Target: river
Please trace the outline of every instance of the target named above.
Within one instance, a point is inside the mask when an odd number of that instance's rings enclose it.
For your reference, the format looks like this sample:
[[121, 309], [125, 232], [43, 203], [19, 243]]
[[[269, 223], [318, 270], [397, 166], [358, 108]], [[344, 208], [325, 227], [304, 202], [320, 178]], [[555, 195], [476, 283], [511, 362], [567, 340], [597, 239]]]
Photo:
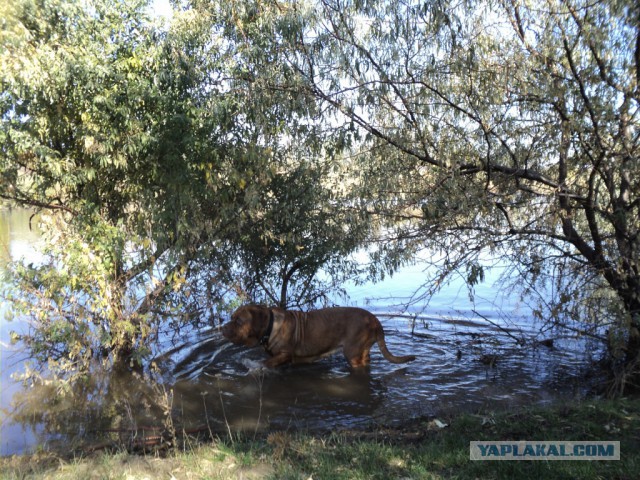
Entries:
[[[157, 438], [161, 432], [199, 434], [254, 434], [265, 429], [303, 429], [325, 431], [366, 428], [376, 425], [404, 425], [412, 418], [450, 415], [460, 411], [486, 413], [519, 405], [534, 405], [585, 397], [592, 386], [591, 367], [601, 355], [599, 344], [536, 323], [526, 302], [521, 302], [518, 296], [493, 285], [501, 272], [500, 267], [490, 269], [470, 300], [464, 281], [455, 279], [426, 302], [420, 302], [407, 309], [401, 305], [425, 280], [424, 266], [408, 266], [379, 284], [347, 285], [348, 298], [340, 303], [365, 307], [378, 315], [385, 329], [389, 350], [396, 355], [415, 354], [418, 359], [406, 365], [392, 365], [373, 346], [371, 367], [364, 372], [353, 372], [340, 354], [309, 365], [286, 367], [264, 373], [254, 368], [266, 355], [260, 348], [248, 349], [226, 343], [216, 328], [164, 335], [156, 350], [152, 374], [98, 372], [78, 391], [64, 396], [50, 386], [26, 387], [11, 378], [29, 363], [24, 353], [10, 343], [10, 331], [28, 327], [20, 318], [10, 322], [4, 318], [9, 306], [3, 303], [0, 319], [0, 422], [0, 455], [28, 452], [37, 446], [48, 448], [64, 445], [95, 445], [106, 440], [128, 442]], [[38, 234], [29, 228], [29, 213], [22, 210], [0, 210], [0, 270], [12, 258], [37, 259]]]

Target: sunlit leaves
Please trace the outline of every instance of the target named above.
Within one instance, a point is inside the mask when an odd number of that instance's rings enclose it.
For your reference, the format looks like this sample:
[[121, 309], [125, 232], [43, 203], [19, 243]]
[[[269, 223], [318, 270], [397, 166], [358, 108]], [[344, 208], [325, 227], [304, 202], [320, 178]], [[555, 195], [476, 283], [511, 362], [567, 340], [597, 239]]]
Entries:
[[[93, 358], [138, 360], [148, 351], [151, 335], [164, 325], [198, 324], [220, 315], [225, 304], [255, 293], [251, 279], [260, 278], [274, 288], [282, 281], [297, 288], [296, 302], [314, 302], [320, 285], [315, 279], [322, 265], [337, 275], [346, 263], [344, 258], [362, 238], [354, 216], [337, 210], [335, 184], [325, 177], [334, 161], [324, 148], [325, 130], [313, 97], [299, 88], [301, 79], [287, 59], [284, 39], [295, 40], [306, 15], [296, 7], [258, 2], [197, 2], [175, 12], [170, 23], [159, 26], [146, 13], [145, 2], [23, 2], [12, 4], [3, 37], [0, 153], [1, 197], [51, 212], [53, 220], [47, 226], [47, 250], [43, 265], [17, 265], [14, 274], [17, 287], [10, 298], [34, 323], [34, 329], [21, 339], [41, 360], [52, 358], [58, 368], [82, 371]], [[305, 264], [287, 275], [292, 265]]]
[[[68, 359], [67, 367], [80, 371], [101, 354], [112, 360], [146, 352], [149, 335], [166, 315], [174, 314], [176, 302], [152, 309], [168, 293], [179, 296], [187, 279], [186, 258], [193, 256], [206, 236], [202, 231], [219, 220], [214, 208], [202, 204], [208, 190], [194, 165], [215, 155], [215, 138], [194, 142], [194, 124], [201, 128], [208, 113], [198, 102], [196, 94], [217, 57], [205, 64], [187, 52], [185, 42], [199, 33], [159, 30], [144, 13], [145, 2], [24, 2], [13, 4], [6, 22], [12, 29], [3, 31], [1, 107], [2, 135], [0, 141], [2, 182], [0, 195], [15, 202], [68, 214], [48, 224], [46, 260], [43, 265], [18, 265], [14, 271], [16, 288], [11, 297], [20, 311], [35, 321], [33, 330], [22, 339], [39, 358]], [[202, 213], [212, 216], [207, 223], [189, 212]]]

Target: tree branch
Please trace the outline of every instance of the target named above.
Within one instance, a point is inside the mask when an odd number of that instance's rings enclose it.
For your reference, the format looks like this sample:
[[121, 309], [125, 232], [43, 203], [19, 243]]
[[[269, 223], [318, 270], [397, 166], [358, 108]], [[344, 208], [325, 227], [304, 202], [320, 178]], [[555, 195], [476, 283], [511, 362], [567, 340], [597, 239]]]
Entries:
[[38, 201], [37, 200], [21, 198], [5, 194], [0, 194], [0, 198], [16, 202], [21, 205], [34, 207], [51, 210], [61, 210], [76, 216], [78, 215], [78, 212], [71, 208], [61, 204], [51, 204]]

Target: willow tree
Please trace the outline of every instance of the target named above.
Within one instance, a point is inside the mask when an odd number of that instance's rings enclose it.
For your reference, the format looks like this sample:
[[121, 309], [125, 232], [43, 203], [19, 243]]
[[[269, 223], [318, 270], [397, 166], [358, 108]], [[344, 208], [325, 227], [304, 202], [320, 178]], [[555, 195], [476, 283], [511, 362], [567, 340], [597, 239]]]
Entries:
[[426, 247], [441, 253], [442, 277], [456, 268], [464, 268], [471, 283], [483, 277], [482, 251], [510, 257], [516, 262], [521, 285], [545, 290], [537, 314], [562, 326], [573, 315], [607, 325], [609, 346], [618, 371], [637, 374], [640, 367], [640, 181], [639, 154], [640, 8], [636, 2], [614, 1], [592, 3], [580, 0], [502, 1], [490, 2], [320, 0], [309, 4], [293, 2], [303, 25], [291, 39], [288, 60], [304, 80], [306, 90], [335, 112], [336, 135], [350, 140], [351, 154], [358, 154], [357, 170], [363, 209], [382, 220], [391, 235], [384, 244], [391, 267], [410, 252]]
[[[307, 265], [317, 253], [314, 269], [327, 258], [327, 242], [321, 250], [301, 241], [320, 230], [308, 217], [288, 216], [288, 228], [297, 228], [297, 235], [272, 229], [278, 212], [313, 208], [319, 187], [296, 185], [295, 195], [280, 195], [288, 182], [316, 180], [309, 176], [293, 178], [301, 163], [279, 153], [286, 143], [289, 151], [303, 150], [307, 162], [315, 153], [313, 122], [303, 121], [313, 109], [314, 98], [263, 90], [251, 77], [252, 56], [258, 51], [241, 28], [225, 29], [226, 2], [204, 4], [175, 12], [170, 23], [160, 24], [148, 15], [147, 1], [27, 1], [2, 2], [3, 28], [0, 40], [0, 199], [41, 211], [45, 241], [41, 261], [13, 266], [13, 288], [6, 292], [17, 315], [27, 315], [31, 327], [14, 338], [23, 341], [37, 360], [56, 373], [81, 373], [97, 358], [140, 363], [160, 332], [219, 317], [247, 283], [237, 275], [238, 259], [256, 252], [255, 242], [269, 247], [268, 256], [275, 263], [274, 246], [290, 251], [289, 244], [304, 245]], [[282, 74], [277, 65], [262, 57], [271, 70], [260, 75], [263, 82]], [[262, 274], [269, 265], [261, 260]], [[256, 275], [255, 268], [241, 274]]]
[[[287, 307], [306, 308], [331, 302], [331, 294], [341, 291], [346, 280], [356, 278], [362, 270], [350, 254], [362, 246], [369, 223], [360, 210], [351, 208], [345, 201], [352, 186], [349, 169], [335, 153], [341, 148], [333, 130], [327, 126], [327, 112], [318, 106], [317, 99], [307, 89], [295, 66], [286, 61], [290, 43], [304, 26], [306, 18], [294, 3], [230, 1], [221, 2], [191, 1], [184, 4], [197, 15], [210, 19], [210, 37], [221, 35], [233, 51], [229, 74], [233, 90], [241, 92], [252, 106], [241, 115], [241, 122], [260, 135], [250, 134], [256, 144], [270, 144], [261, 154], [269, 162], [266, 169], [250, 169], [255, 177], [270, 171], [268, 185], [252, 186], [252, 197], [258, 200], [256, 208], [239, 212], [237, 234], [229, 245], [235, 253], [236, 265], [245, 274], [242, 283], [244, 294], [249, 300]], [[247, 188], [253, 178], [247, 177]]]
[[[1, 198], [42, 211], [45, 235], [44, 258], [39, 263], [15, 265], [11, 298], [15, 313], [32, 317], [32, 328], [20, 337], [31, 349], [35, 357], [54, 371], [80, 370], [101, 353], [107, 359], [141, 359], [162, 319], [180, 312], [180, 303], [191, 296], [185, 285], [194, 253], [229, 222], [237, 180], [214, 155], [221, 150], [210, 135], [202, 139], [199, 133], [213, 123], [207, 104], [218, 99], [203, 93], [216, 78], [212, 74], [221, 58], [204, 55], [196, 18], [182, 17], [171, 29], [159, 27], [145, 14], [146, 2], [3, 2], [2, 64], [0, 106], [0, 152]], [[206, 187], [209, 171], [214, 168], [224, 171], [216, 185], [227, 193], [216, 216], [206, 216], [216, 205]], [[224, 136], [223, 108], [214, 122]]]

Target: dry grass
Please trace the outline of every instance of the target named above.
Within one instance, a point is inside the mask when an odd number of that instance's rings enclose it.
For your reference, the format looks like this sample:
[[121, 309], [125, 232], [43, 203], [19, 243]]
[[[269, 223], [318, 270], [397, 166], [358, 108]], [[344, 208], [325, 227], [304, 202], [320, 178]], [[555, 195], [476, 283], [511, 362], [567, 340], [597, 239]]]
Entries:
[[[271, 432], [261, 438], [230, 438], [211, 444], [193, 444], [156, 454], [136, 455], [121, 451], [113, 453], [95, 453], [82, 458], [62, 458], [46, 453], [0, 459], [0, 479], [72, 480], [79, 479], [246, 479], [275, 478], [279, 480], [335, 479], [382, 479], [395, 478], [418, 479], [557, 479], [578, 478], [590, 480], [612, 479], [633, 480], [640, 478], [640, 397], [607, 401], [591, 401], [560, 405], [551, 408], [519, 409], [513, 412], [491, 413], [444, 418], [440, 423], [427, 419], [413, 421], [403, 429], [376, 429], [366, 432], [343, 432], [335, 434], [315, 435], [291, 432]], [[469, 460], [469, 441], [474, 440], [619, 440], [621, 444], [621, 461], [531, 462], [474, 462]]]
[[149, 455], [137, 455], [124, 452], [95, 454], [84, 458], [64, 459], [48, 454], [40, 454], [29, 456], [17, 456], [0, 459], [0, 479], [8, 479], [75, 480], [79, 479], [96, 480], [137, 480], [174, 479], [178, 480], [215, 479], [256, 479], [268, 477], [273, 473], [272, 467], [265, 462], [255, 461], [248, 462], [240, 456], [235, 455], [226, 449], [212, 445], [199, 447], [187, 452], [174, 452], [164, 457]]

